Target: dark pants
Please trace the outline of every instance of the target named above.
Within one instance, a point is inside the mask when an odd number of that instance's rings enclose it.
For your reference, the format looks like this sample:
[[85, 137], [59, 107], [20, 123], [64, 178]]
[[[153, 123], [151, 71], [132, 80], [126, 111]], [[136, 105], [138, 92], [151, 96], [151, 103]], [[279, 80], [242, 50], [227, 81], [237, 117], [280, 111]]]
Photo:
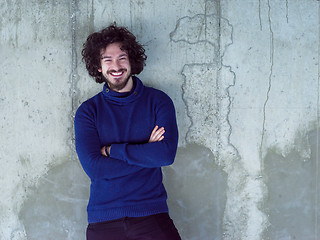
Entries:
[[108, 222], [93, 223], [89, 224], [87, 228], [87, 240], [181, 240], [178, 232], [174, 225], [172, 220], [167, 213], [158, 214], [144, 217], [127, 217], [115, 220], [107, 221]]

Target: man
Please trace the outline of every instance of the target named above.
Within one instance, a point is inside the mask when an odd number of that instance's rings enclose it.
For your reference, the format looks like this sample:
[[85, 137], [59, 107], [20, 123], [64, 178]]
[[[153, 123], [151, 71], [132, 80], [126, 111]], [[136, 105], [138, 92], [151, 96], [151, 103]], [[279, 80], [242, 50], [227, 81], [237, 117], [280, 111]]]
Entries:
[[124, 239], [143, 239], [170, 240], [180, 239], [178, 232], [168, 214], [167, 195], [163, 185], [161, 167], [172, 164], [176, 154], [178, 135], [174, 106], [170, 98], [164, 92], [145, 86], [135, 75], [141, 72], [145, 64], [146, 57], [144, 48], [137, 42], [135, 36], [125, 28], [112, 25], [100, 31], [90, 35], [84, 45], [82, 56], [89, 74], [99, 83], [104, 83], [103, 91], [83, 103], [76, 112], [75, 121], [75, 140], [77, 154], [84, 170], [91, 179], [90, 197], [87, 209], [88, 215], [87, 240]]

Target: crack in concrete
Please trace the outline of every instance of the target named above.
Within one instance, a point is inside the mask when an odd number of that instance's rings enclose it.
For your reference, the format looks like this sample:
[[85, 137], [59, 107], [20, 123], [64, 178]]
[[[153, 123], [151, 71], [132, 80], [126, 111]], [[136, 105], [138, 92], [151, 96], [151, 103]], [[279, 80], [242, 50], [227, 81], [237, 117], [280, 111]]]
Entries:
[[[191, 21], [199, 17], [204, 17], [204, 24], [206, 24], [206, 18], [211, 17], [216, 17], [216, 15], [214, 14], [207, 15], [205, 14], [197, 14], [192, 17], [186, 16], [179, 18], [176, 24], [176, 26], [174, 30], [170, 33], [170, 41], [177, 43], [180, 42], [185, 42], [185, 43], [193, 45], [201, 43], [207, 43], [213, 46], [215, 46], [214, 42], [211, 41], [207, 39], [207, 37], [205, 37], [205, 40], [199, 40], [200, 36], [201, 38], [202, 28], [200, 34], [198, 34], [198, 38], [197, 41], [190, 41], [186, 39], [182, 39], [176, 40], [175, 41], [174, 36], [179, 28], [182, 20], [187, 19], [188, 19]], [[206, 30], [205, 35], [206, 36], [207, 32]], [[207, 28], [208, 27], [205, 27], [205, 31]]]
[[229, 69], [229, 71], [233, 76], [233, 83], [229, 85], [226, 89], [227, 95], [228, 100], [229, 98], [229, 103], [227, 106], [226, 122], [229, 127], [229, 132], [227, 136], [227, 141], [229, 146], [230, 145], [232, 147], [235, 152], [235, 156], [234, 160], [238, 160], [237, 161], [241, 160], [241, 158], [240, 154], [238, 150], [231, 142], [231, 137], [233, 129], [231, 124], [230, 122], [230, 118], [232, 99], [230, 92], [230, 88], [234, 87], [236, 84], [236, 75], [231, 66], [223, 65], [225, 67]]
[[186, 114], [189, 119], [190, 123], [186, 132], [185, 139], [186, 143], [189, 143], [188, 136], [190, 133], [191, 129], [194, 124], [192, 117], [190, 113], [189, 106], [185, 97], [186, 95], [185, 88], [187, 80], [187, 76], [184, 74], [184, 70], [186, 66], [187, 68], [187, 64], [186, 63], [183, 67], [181, 72], [179, 73], [183, 76], [184, 80], [182, 86], [181, 84], [182, 94], [182, 100], [185, 106], [186, 110]]
[[274, 34], [272, 28], [271, 11], [270, 0], [268, 0], [268, 20], [269, 24], [270, 40], [270, 63], [271, 63], [270, 67], [270, 71], [268, 79], [268, 87], [266, 95], [266, 99], [263, 106], [263, 116], [262, 131], [259, 154], [260, 155], [261, 169], [264, 169], [263, 156], [263, 146], [265, 134], [266, 128], [265, 130], [266, 118], [266, 107], [268, 103], [269, 99], [269, 97], [272, 85], [272, 79], [274, 60]]

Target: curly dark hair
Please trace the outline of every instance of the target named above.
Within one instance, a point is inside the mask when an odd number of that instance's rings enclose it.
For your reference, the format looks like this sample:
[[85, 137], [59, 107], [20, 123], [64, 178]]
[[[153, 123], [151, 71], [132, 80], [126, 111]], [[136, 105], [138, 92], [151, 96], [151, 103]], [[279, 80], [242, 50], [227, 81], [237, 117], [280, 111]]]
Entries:
[[105, 82], [103, 75], [97, 70], [102, 67], [100, 62], [101, 54], [101, 50], [106, 48], [109, 44], [114, 43], [120, 43], [122, 50], [126, 51], [129, 57], [129, 61], [131, 66], [131, 74], [135, 75], [140, 73], [143, 69], [145, 65], [145, 60], [148, 58], [145, 54], [145, 50], [142, 45], [137, 42], [135, 37], [127, 28], [123, 27], [117, 27], [114, 23], [106, 28], [98, 32], [93, 33], [89, 35], [85, 43], [83, 44], [82, 57], [83, 62], [85, 62], [89, 75], [95, 78], [96, 83], [101, 83]]

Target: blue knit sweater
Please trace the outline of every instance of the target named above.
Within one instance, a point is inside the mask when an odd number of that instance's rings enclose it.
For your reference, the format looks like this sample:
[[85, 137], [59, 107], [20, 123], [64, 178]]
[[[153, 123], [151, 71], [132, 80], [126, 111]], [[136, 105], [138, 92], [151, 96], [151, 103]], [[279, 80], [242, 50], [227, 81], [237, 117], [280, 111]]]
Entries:
[[[166, 203], [167, 195], [163, 185], [161, 167], [172, 164], [176, 153], [178, 138], [178, 133], [173, 102], [166, 94], [158, 90], [144, 86], [137, 77], [133, 77], [134, 86], [130, 93], [118, 93], [110, 90], [105, 83], [102, 92], [85, 102], [78, 108], [75, 118], [75, 138], [76, 150], [83, 169], [91, 179], [90, 197], [87, 209], [89, 223], [105, 221], [126, 217], [140, 217], [169, 211]], [[164, 139], [159, 142], [147, 143], [153, 129], [157, 125], [165, 128]], [[101, 147], [111, 145], [110, 157], [103, 156], [100, 152]]]

